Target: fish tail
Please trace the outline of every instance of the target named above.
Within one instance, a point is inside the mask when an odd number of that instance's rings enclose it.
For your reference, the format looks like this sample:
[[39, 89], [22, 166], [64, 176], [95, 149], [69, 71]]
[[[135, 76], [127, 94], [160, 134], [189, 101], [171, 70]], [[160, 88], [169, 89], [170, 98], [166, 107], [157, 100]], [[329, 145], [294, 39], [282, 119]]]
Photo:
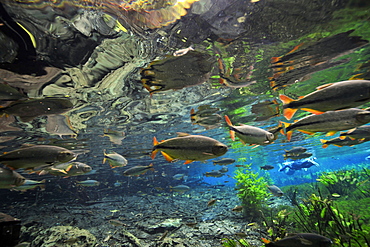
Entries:
[[151, 168], [148, 168], [152, 171], [154, 171], [155, 170], [153, 166], [154, 166], [152, 162], [150, 165], [149, 163], [149, 167]]
[[190, 112], [190, 118], [192, 122], [196, 121], [195, 110], [192, 108]]
[[268, 244], [272, 242], [270, 241], [265, 238], [261, 238], [262, 241], [266, 244]]
[[323, 145], [322, 144], [322, 148], [326, 148], [330, 145], [328, 145], [326, 140], [322, 139], [320, 139], [320, 141]]
[[[231, 127], [232, 127], [232, 123], [230, 119], [227, 115], [223, 116], [225, 117], [225, 120], [228, 126]], [[230, 136], [233, 141], [235, 141], [235, 131], [234, 131], [230, 129]]]
[[271, 63], [275, 63], [279, 61], [281, 58], [282, 57], [272, 57], [271, 59]]
[[153, 150], [151, 154], [151, 158], [154, 159], [156, 155], [158, 152], [159, 151], [155, 149], [155, 146], [159, 144], [159, 143], [156, 138], [157, 137], [153, 137], [153, 147], [154, 145]]
[[[283, 114], [286, 119], [290, 120], [298, 109], [289, 108], [285, 108], [283, 111]], [[280, 100], [283, 102], [284, 106], [290, 104], [290, 103], [295, 101], [295, 100], [285, 95], [281, 95], [283, 94], [279, 95]]]

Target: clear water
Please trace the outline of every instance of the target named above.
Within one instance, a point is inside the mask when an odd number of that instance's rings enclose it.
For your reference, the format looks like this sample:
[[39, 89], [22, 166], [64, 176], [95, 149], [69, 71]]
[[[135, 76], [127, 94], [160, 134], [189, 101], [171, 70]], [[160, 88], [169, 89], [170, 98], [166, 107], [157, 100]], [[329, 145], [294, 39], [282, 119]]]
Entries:
[[[261, 0], [254, 3], [244, 0], [224, 0], [214, 1], [200, 0], [187, 9], [181, 17], [153, 27], [132, 4], [125, 11], [114, 2], [62, 1], [51, 3], [40, 1], [33, 3], [10, 1], [3, 3], [1, 31], [1, 81], [30, 98], [59, 97], [67, 96], [75, 106], [65, 113], [76, 136], [62, 135], [47, 129], [47, 116], [38, 116], [26, 123], [13, 116], [1, 119], [1, 152], [8, 152], [19, 148], [24, 144], [45, 144], [61, 146], [79, 153], [77, 160], [91, 166], [94, 172], [84, 175], [66, 178], [20, 172], [28, 179], [36, 180], [47, 179], [45, 192], [37, 189], [22, 192], [0, 189], [2, 212], [11, 206], [19, 208], [20, 203], [33, 202], [58, 205], [57, 199], [74, 201], [88, 200], [103, 201], [110, 197], [140, 195], [157, 195], [161, 193], [171, 197], [170, 187], [182, 184], [188, 185], [191, 191], [214, 189], [228, 187], [233, 194], [235, 165], [252, 164], [252, 170], [267, 178], [280, 187], [315, 182], [317, 177], [323, 172], [355, 168], [368, 168], [370, 151], [368, 142], [353, 146], [323, 148], [320, 139], [328, 140], [339, 135], [325, 138], [325, 133], [310, 135], [294, 132], [292, 142], [280, 133], [275, 143], [256, 147], [231, 141], [223, 116], [228, 115], [234, 124], [241, 123], [259, 127], [266, 130], [278, 126], [279, 121], [289, 122], [281, 115], [282, 103], [277, 99], [280, 93], [296, 98], [312, 92], [320, 85], [347, 80], [352, 77], [370, 79], [368, 62], [370, 58], [369, 45], [370, 36], [369, 15], [370, 7], [367, 1], [306, 1]], [[143, 87], [141, 71], [156, 59], [160, 60], [176, 51], [190, 46], [195, 50], [209, 55], [213, 67], [210, 76], [204, 83], [174, 90], [162, 91], [151, 94]], [[222, 157], [236, 159], [235, 163], [228, 166], [228, 172], [220, 178], [206, 177], [205, 173], [222, 167], [213, 165], [212, 160], [194, 162], [184, 165], [184, 161], [168, 162], [159, 154], [153, 161], [150, 156], [153, 146], [153, 136], [162, 141], [177, 136], [176, 131], [209, 136], [227, 145], [230, 150]], [[288, 175], [277, 170], [284, 161], [285, 151], [297, 146], [305, 146], [320, 165]], [[218, 107], [222, 119], [217, 127], [209, 130], [190, 121], [190, 110], [203, 105]], [[255, 119], [262, 114], [252, 113], [252, 105], [276, 98], [280, 114], [259, 122]], [[118, 152], [128, 160], [128, 166], [113, 169], [102, 163], [105, 152]], [[123, 171], [137, 165], [148, 165], [152, 162], [155, 169], [137, 177], [123, 177]], [[121, 144], [113, 143], [104, 133], [109, 129], [124, 134]], [[100, 181], [100, 186], [77, 188], [76, 182], [89, 179]], [[234, 82], [231, 87], [220, 83], [220, 60], [224, 65], [224, 74]], [[286, 58], [292, 62], [281, 67], [281, 74], [277, 69], [281, 66], [272, 63], [273, 56]], [[183, 81], [188, 73], [182, 68], [166, 66]], [[23, 25], [25, 29], [6, 30], [10, 19]], [[172, 179], [175, 174], [187, 174], [187, 181]], [[264, 171], [259, 168], [264, 165], [274, 165], [274, 170]], [[298, 119], [309, 113], [299, 110], [293, 118]], [[275, 91], [271, 88], [272, 80], [279, 84]], [[213, 218], [208, 215], [199, 214], [194, 217], [203, 217]], [[36, 49], [32, 43], [30, 32], [35, 40]], [[359, 108], [370, 107], [369, 102]], [[10, 102], [3, 100], [3, 107]], [[247, 82], [248, 86], [239, 85]]]

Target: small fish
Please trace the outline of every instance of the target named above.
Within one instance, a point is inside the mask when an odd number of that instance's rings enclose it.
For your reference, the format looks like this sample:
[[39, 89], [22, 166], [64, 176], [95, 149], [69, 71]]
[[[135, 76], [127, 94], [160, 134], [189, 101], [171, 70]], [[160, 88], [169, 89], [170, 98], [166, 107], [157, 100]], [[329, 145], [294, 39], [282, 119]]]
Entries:
[[332, 241], [328, 238], [318, 234], [310, 233], [297, 233], [295, 234], [291, 234], [284, 238], [280, 240], [273, 242], [263, 239], [264, 242], [266, 247], [320, 247], [328, 247], [332, 245]]
[[298, 155], [307, 151], [307, 149], [303, 147], [299, 146], [300, 147], [293, 147], [293, 148], [289, 150], [285, 150], [286, 155], [288, 155], [293, 156]]
[[306, 153], [302, 153], [295, 155], [286, 154], [282, 155], [284, 156], [284, 159], [290, 159], [295, 160], [308, 158], [312, 156], [313, 154], [309, 152], [304, 152]]
[[292, 118], [295, 112], [300, 109], [316, 114], [320, 114], [327, 111], [341, 110], [342, 109], [351, 108], [362, 105], [370, 101], [370, 80], [347, 80], [349, 81], [344, 81], [322, 85], [316, 89], [318, 90], [296, 100], [294, 100], [284, 95], [280, 95], [280, 100], [284, 103], [283, 107], [284, 115], [288, 120]]
[[66, 135], [75, 138], [77, 137], [77, 132], [73, 130], [73, 128], [68, 117], [69, 116], [59, 115], [49, 115], [48, 117], [47, 115], [47, 120], [45, 128], [48, 133], [50, 134], [57, 135], [61, 138]]
[[19, 117], [22, 122], [28, 122], [39, 116], [49, 115], [56, 114], [60, 114], [68, 111], [73, 108], [73, 104], [69, 99], [65, 98], [57, 98], [49, 97], [51, 98], [34, 99], [30, 99], [20, 100], [13, 102], [8, 106], [0, 109], [0, 115], [4, 114], [11, 115]]
[[27, 179], [23, 177], [23, 176], [16, 172], [12, 170], [0, 167], [0, 189], [3, 188], [7, 189], [12, 188], [23, 185]]
[[172, 187], [171, 185], [170, 187], [170, 191], [173, 191], [182, 193], [187, 191], [190, 190], [190, 187], [185, 185], [179, 185]]
[[327, 148], [329, 145], [333, 145], [339, 147], [348, 146], [352, 146], [364, 143], [365, 142], [370, 141], [370, 138], [362, 139], [352, 139], [348, 137], [345, 137], [344, 139], [340, 137], [338, 137], [328, 140], [320, 139], [321, 143], [323, 144], [322, 146], [323, 148]]
[[12, 101], [26, 98], [28, 97], [22, 94], [16, 89], [7, 84], [1, 83], [0, 84], [0, 100], [3, 101]]
[[208, 201], [207, 206], [209, 207], [214, 205], [217, 201], [217, 199], [212, 199]]
[[256, 104], [253, 104], [251, 108], [251, 112], [257, 115], [259, 116], [254, 120], [257, 121], [264, 121], [269, 119], [280, 115], [280, 111], [278, 102], [275, 98], [274, 100], [268, 100], [260, 102]]
[[328, 111], [322, 114], [318, 115], [310, 115], [300, 119], [293, 123], [284, 123], [287, 139], [290, 141], [293, 130], [297, 130], [306, 134], [312, 134], [316, 132], [328, 132], [327, 135], [332, 135], [341, 130], [346, 130], [354, 128], [365, 124], [370, 122], [370, 111], [353, 108], [348, 109], [335, 111]]
[[69, 162], [67, 163], [57, 164], [42, 170], [39, 174], [39, 175], [50, 174], [55, 176], [59, 176], [68, 177], [82, 175], [92, 171], [92, 169], [89, 165], [79, 162]]
[[284, 195], [284, 194], [279, 187], [278, 187], [274, 185], [270, 185], [272, 186], [267, 186], [268, 190], [275, 196], [280, 197]]
[[366, 125], [364, 126], [360, 126], [356, 128], [349, 130], [345, 132], [341, 133], [339, 137], [342, 139], [345, 139], [345, 137], [348, 137], [352, 139], [357, 139], [361, 140], [370, 139], [370, 125]]
[[178, 180], [180, 180], [184, 178], [185, 174], [175, 174], [173, 177], [173, 179]]
[[274, 166], [270, 165], [263, 165], [265, 166], [260, 166], [260, 169], [265, 170], [270, 170], [274, 169]]
[[115, 144], [120, 145], [122, 144], [122, 140], [126, 137], [125, 132], [109, 129], [104, 129], [104, 135], [102, 136], [107, 136], [111, 142]]
[[231, 210], [231, 211], [236, 212], [241, 212], [242, 211], [244, 207], [242, 206], [236, 206], [232, 209]]
[[214, 165], [222, 165], [222, 166], [231, 164], [235, 162], [235, 159], [229, 158], [223, 158], [219, 160], [214, 160], [212, 161]]
[[160, 151], [167, 161], [171, 162], [175, 160], [185, 160], [185, 165], [194, 161], [201, 161], [218, 157], [225, 154], [228, 149], [226, 145], [212, 138], [200, 135], [191, 135], [184, 133], [177, 133], [178, 137], [173, 138], [159, 142], [157, 140], [154, 136], [153, 141], [154, 146], [151, 157], [154, 159], [157, 152]]
[[189, 50], [187, 53], [181, 56], [169, 56], [161, 60], [154, 61], [146, 68], [141, 70], [141, 80], [144, 86], [150, 93], [150, 94], [163, 91], [180, 89], [196, 85], [201, 84], [208, 80], [210, 76], [215, 62], [211, 56], [207, 54], [196, 51]]
[[264, 145], [272, 143], [274, 139], [274, 134], [260, 128], [248, 125], [233, 126], [231, 122], [231, 121], [227, 115], [225, 115], [225, 119], [228, 126], [229, 126], [231, 139], [235, 142], [235, 135], [238, 137], [243, 144], [249, 143], [250, 144]]
[[222, 173], [224, 173], [228, 172], [228, 170], [227, 166], [223, 166], [219, 171]]
[[57, 164], [64, 163], [68, 162], [76, 158], [76, 154], [69, 150], [58, 146], [44, 145], [32, 145], [34, 146], [26, 147], [7, 152], [0, 156], [0, 163], [1, 163], [11, 168], [16, 169], [24, 168], [25, 169], [30, 169], [42, 166], [49, 166]]
[[114, 226], [126, 226], [126, 224], [118, 220], [112, 219], [108, 221], [110, 222], [109, 223]]
[[109, 164], [111, 168], [122, 167], [127, 165], [128, 163], [128, 161], [121, 155], [113, 151], [112, 152], [107, 154], [107, 153], [104, 152], [104, 155], [103, 164], [107, 161]]
[[100, 184], [100, 182], [96, 180], [87, 180], [83, 181], [78, 181], [77, 184], [78, 185], [86, 187], [90, 187], [99, 186]]
[[30, 180], [26, 179], [24, 183], [22, 185], [12, 188], [12, 190], [21, 191], [25, 191], [37, 188], [38, 187], [40, 187], [42, 191], [45, 190], [45, 184], [46, 180], [45, 179], [41, 181]]
[[206, 172], [204, 175], [204, 176], [209, 177], [218, 177], [216, 178], [224, 176], [226, 174], [223, 173], [219, 170], [214, 170], [210, 172]]
[[207, 129], [212, 129], [220, 125], [220, 122], [222, 118], [219, 114], [215, 113], [221, 109], [217, 108], [214, 108], [209, 105], [201, 105], [203, 106], [199, 106], [197, 111], [195, 113], [195, 109], [191, 109], [190, 116], [191, 121], [193, 124], [197, 124], [206, 128]]
[[154, 171], [153, 164], [151, 164], [147, 166], [135, 166], [124, 171], [123, 174], [123, 175], [128, 176], [137, 176], [145, 173], [149, 170], [150, 170]]

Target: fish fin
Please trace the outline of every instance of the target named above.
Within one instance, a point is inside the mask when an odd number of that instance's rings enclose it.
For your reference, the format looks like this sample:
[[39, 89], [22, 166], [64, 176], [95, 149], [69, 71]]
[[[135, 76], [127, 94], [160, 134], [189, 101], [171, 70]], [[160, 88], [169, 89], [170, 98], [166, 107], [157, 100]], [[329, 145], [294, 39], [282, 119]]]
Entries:
[[265, 238], [261, 238], [262, 241], [266, 244], [268, 244], [272, 242], [270, 241]]
[[330, 131], [325, 135], [328, 136], [332, 136], [336, 134], [338, 132], [336, 131]]
[[192, 108], [190, 112], [190, 117], [191, 121], [195, 121], [196, 120], [195, 117], [196, 119], [195, 114], [195, 110]]
[[48, 171], [44, 170], [41, 171], [37, 174], [40, 175], [44, 175], [48, 174]]
[[183, 163], [186, 164], [188, 164], [193, 162], [193, 160], [187, 160]]
[[260, 145], [253, 144], [254, 146], [252, 149], [259, 147]]
[[155, 149], [155, 146], [159, 144], [159, 143], [156, 138], [157, 137], [153, 137], [153, 145], [154, 147], [151, 154], [151, 157], [153, 160], [158, 152], [159, 151]]
[[182, 132], [177, 132], [178, 137], [183, 137], [191, 135], [190, 134]]
[[287, 140], [290, 141], [291, 139], [292, 134], [293, 132], [292, 131], [288, 131], [286, 134]]
[[281, 94], [279, 96], [280, 100], [284, 103], [282, 104], [288, 104], [294, 101], [295, 101], [295, 100], [285, 95]]
[[71, 164], [67, 167], [68, 168], [64, 170], [67, 172], [70, 171], [73, 166], [73, 164]]
[[330, 145], [326, 144], [327, 142], [327, 140], [321, 139], [320, 138], [320, 142], [324, 145], [322, 145], [322, 148], [326, 148]]
[[298, 238], [301, 243], [301, 244], [309, 246], [313, 246], [313, 242], [309, 241], [309, 240], [302, 238], [304, 237], [299, 237], [301, 238]]
[[308, 131], [304, 130], [297, 130], [303, 133], [311, 135], [315, 134], [315, 132]]
[[346, 139], [347, 136], [339, 136], [339, 139], [342, 140]]
[[299, 108], [302, 110], [312, 113], [316, 115], [320, 115], [320, 114], [324, 113], [324, 112], [312, 109], [306, 108]]
[[106, 156], [105, 158], [104, 156], [102, 163], [105, 164], [107, 160]]
[[334, 84], [332, 83], [327, 83], [329, 84], [325, 84], [320, 86], [315, 89], [320, 90], [321, 90], [330, 86]]
[[232, 123], [230, 119], [226, 114], [224, 117], [226, 122], [228, 126], [232, 126]]
[[164, 157], [166, 160], [166, 161], [171, 162], [173, 162], [175, 159], [166, 153], [162, 151], [161, 152], [161, 153]]
[[289, 120], [292, 118], [298, 109], [287, 108], [283, 110], [283, 114], [286, 119]]

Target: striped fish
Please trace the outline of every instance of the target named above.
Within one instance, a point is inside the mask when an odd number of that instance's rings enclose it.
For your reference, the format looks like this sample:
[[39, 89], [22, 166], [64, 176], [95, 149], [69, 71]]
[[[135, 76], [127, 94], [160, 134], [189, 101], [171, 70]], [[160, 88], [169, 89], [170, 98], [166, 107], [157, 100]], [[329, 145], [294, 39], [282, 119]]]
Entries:
[[229, 126], [231, 139], [235, 142], [235, 135], [239, 138], [242, 143], [244, 144], [248, 143], [252, 145], [256, 144], [259, 145], [264, 145], [272, 143], [274, 140], [274, 134], [270, 133], [270, 132], [257, 127], [242, 124], [239, 126], [233, 126], [231, 121], [227, 115], [225, 115], [225, 119], [228, 126]]
[[285, 130], [288, 141], [291, 139], [292, 132], [295, 130], [308, 134], [312, 134], [316, 132], [328, 132], [327, 135], [330, 136], [341, 130], [346, 130], [354, 128], [370, 122], [370, 111], [353, 108], [348, 109], [336, 111], [329, 111], [319, 115], [310, 115], [301, 119], [300, 119], [293, 123], [283, 123], [285, 126]]
[[200, 135], [192, 135], [185, 133], [181, 133], [179, 132], [177, 137], [166, 140], [159, 142], [154, 136], [153, 141], [154, 145], [151, 156], [153, 160], [159, 150], [167, 161], [171, 162], [175, 160], [186, 160], [185, 165], [194, 161], [201, 161], [218, 157], [224, 155], [228, 149], [226, 145], [212, 138]]
[[362, 105], [370, 101], [370, 80], [350, 80], [348, 81], [344, 81], [323, 85], [317, 88], [317, 90], [297, 100], [294, 100], [284, 95], [280, 95], [280, 99], [283, 103], [283, 113], [287, 120], [291, 119], [298, 109], [304, 110], [316, 114], [320, 114], [327, 111], [346, 109]]

